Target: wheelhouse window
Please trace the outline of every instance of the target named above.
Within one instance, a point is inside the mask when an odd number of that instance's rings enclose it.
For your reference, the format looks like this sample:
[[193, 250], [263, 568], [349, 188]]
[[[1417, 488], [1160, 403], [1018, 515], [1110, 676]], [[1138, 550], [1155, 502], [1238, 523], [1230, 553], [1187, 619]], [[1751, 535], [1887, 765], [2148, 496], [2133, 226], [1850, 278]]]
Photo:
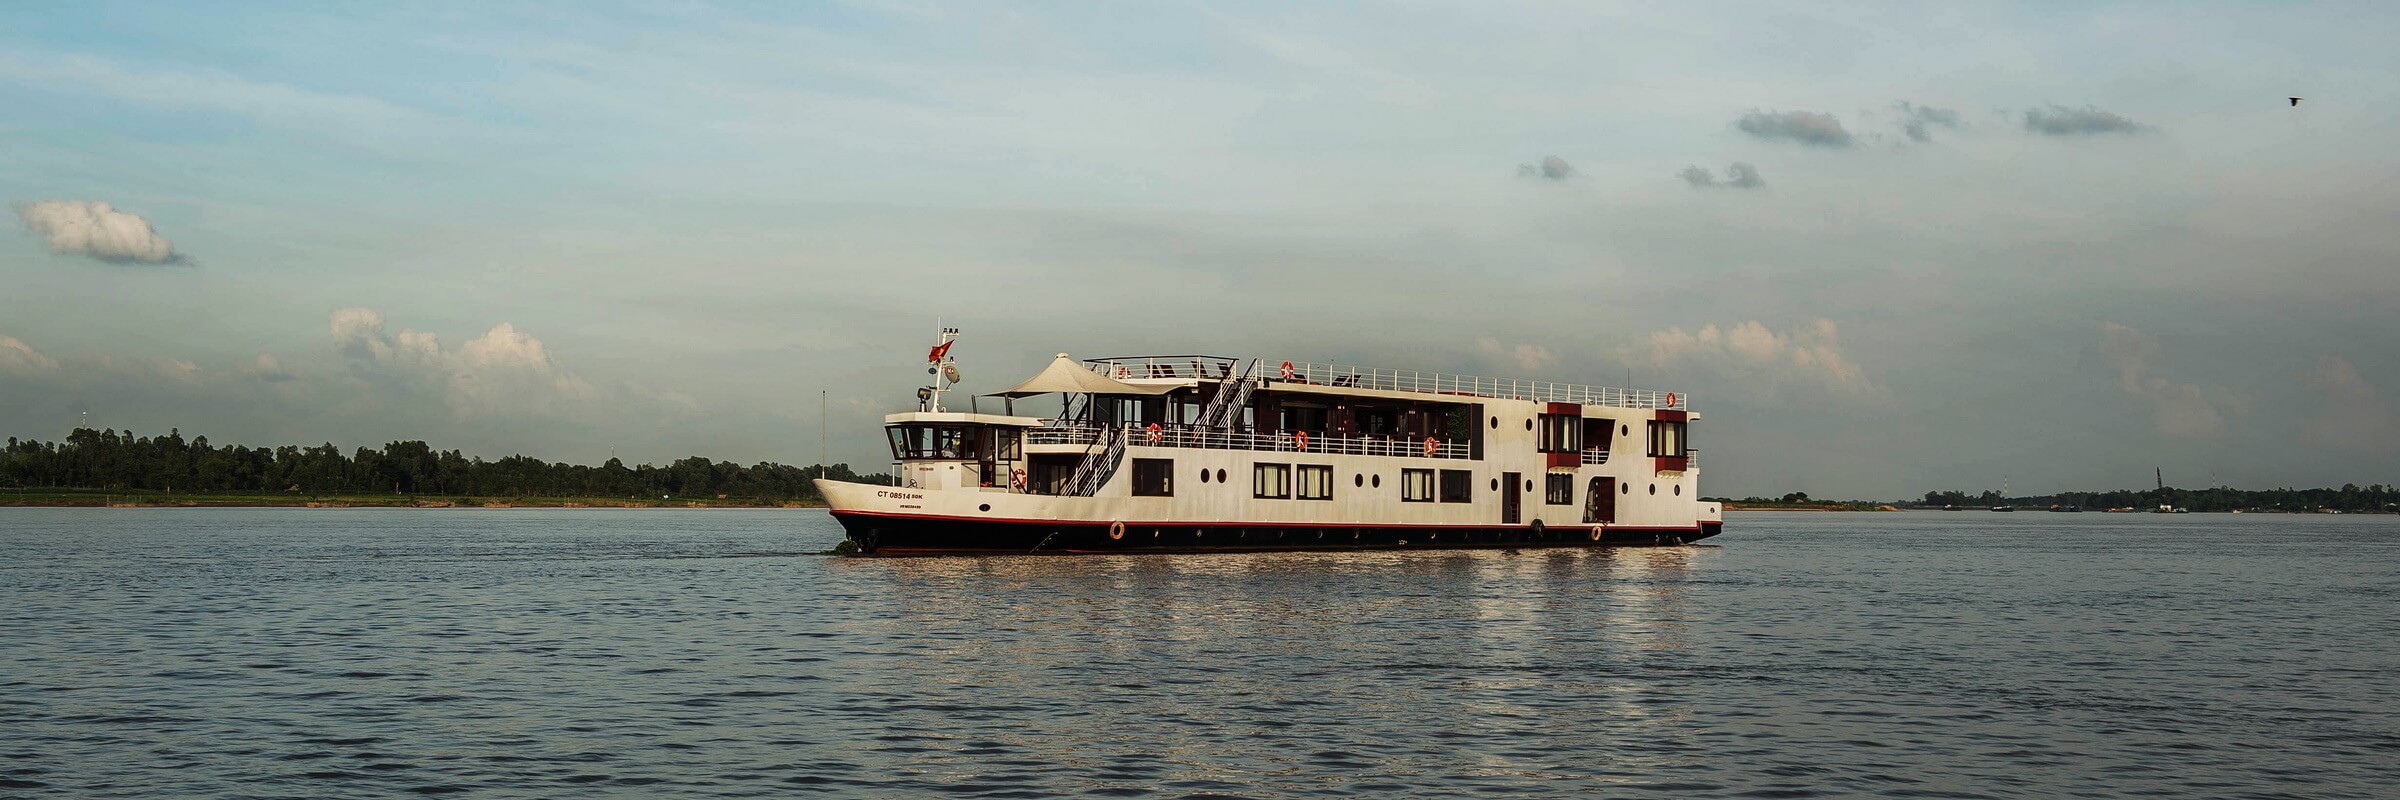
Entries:
[[1332, 500], [1332, 467], [1328, 465], [1304, 465], [1297, 465], [1296, 486], [1298, 500]]
[[1466, 470], [1440, 470], [1439, 498], [1442, 503], [1467, 503], [1472, 501], [1472, 490], [1474, 482], [1473, 474]]
[[1173, 459], [1132, 459], [1133, 470], [1131, 492], [1135, 496], [1169, 497], [1173, 495]]
[[1686, 421], [1672, 421], [1654, 420], [1649, 422], [1649, 455], [1656, 457], [1682, 457], [1686, 455]]
[[1401, 469], [1401, 498], [1403, 502], [1432, 502], [1435, 498], [1435, 471], [1430, 469]]
[[940, 425], [897, 425], [886, 428], [895, 459], [975, 459], [980, 457], [974, 428], [970, 426]]
[[1551, 505], [1570, 505], [1574, 503], [1575, 474], [1570, 473], [1550, 473], [1546, 475], [1545, 492], [1545, 503]]
[[1254, 498], [1265, 499], [1288, 499], [1290, 495], [1290, 466], [1285, 464], [1257, 463], [1254, 467]]
[[1567, 414], [1540, 414], [1538, 420], [1538, 450], [1543, 453], [1580, 452], [1582, 448], [1583, 434], [1580, 416]]

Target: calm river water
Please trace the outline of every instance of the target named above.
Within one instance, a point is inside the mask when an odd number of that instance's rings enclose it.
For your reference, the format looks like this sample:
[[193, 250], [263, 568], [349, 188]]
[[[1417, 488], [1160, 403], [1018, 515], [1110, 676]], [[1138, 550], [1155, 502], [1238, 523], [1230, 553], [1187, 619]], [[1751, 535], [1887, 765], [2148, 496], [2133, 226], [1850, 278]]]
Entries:
[[636, 796], [1270, 797], [1515, 796], [1700, 797], [2394, 797], [2400, 787], [2400, 517], [1932, 513], [1734, 515], [1713, 545], [1669, 549], [884, 560], [818, 557], [840, 534], [822, 511], [134, 509], [0, 509], [0, 795], [33, 797]]

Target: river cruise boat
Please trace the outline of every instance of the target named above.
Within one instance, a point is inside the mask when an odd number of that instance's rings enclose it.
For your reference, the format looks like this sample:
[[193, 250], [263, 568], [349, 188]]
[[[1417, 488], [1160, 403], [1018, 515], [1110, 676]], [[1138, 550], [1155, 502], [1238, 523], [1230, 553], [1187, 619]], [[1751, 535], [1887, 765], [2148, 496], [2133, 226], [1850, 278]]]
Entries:
[[[1062, 352], [1034, 377], [1003, 391], [971, 398], [963, 412], [943, 402], [959, 377], [950, 350], [958, 331], [946, 328], [926, 360], [933, 384], [917, 390], [917, 408], [885, 417], [895, 466], [893, 486], [817, 480], [832, 513], [861, 551], [880, 555], [1169, 552], [1426, 548], [1521, 548], [1683, 544], [1716, 535], [1723, 524], [1720, 504], [1699, 499], [1697, 453], [1690, 447], [1688, 397], [1673, 393], [1255, 358], [1179, 355], [1073, 359]], [[1017, 415], [1018, 400], [1057, 397], [1056, 416]]]

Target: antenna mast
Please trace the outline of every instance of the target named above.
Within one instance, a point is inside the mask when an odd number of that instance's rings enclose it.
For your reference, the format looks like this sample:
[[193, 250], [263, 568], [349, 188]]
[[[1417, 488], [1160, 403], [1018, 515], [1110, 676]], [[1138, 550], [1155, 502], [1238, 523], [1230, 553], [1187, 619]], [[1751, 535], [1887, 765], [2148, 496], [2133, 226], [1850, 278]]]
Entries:
[[928, 372], [934, 376], [933, 384], [930, 388], [929, 411], [942, 412], [941, 396], [957, 382], [959, 375], [954, 365], [954, 359], [949, 353], [951, 345], [961, 332], [956, 327], [940, 327], [939, 341], [929, 354]]

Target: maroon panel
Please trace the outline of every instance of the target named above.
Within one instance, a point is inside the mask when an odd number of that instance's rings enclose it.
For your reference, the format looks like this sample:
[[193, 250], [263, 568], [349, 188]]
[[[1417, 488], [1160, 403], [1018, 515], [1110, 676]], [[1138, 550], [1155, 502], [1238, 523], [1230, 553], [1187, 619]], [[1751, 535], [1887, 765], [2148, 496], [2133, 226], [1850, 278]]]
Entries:
[[1551, 452], [1547, 454], [1547, 468], [1575, 468], [1581, 466], [1581, 452]]
[[1660, 472], [1675, 471], [1684, 471], [1687, 467], [1688, 457], [1679, 456], [1673, 457], [1659, 456], [1654, 458], [1654, 471]]
[[1546, 414], [1580, 415], [1581, 407], [1574, 403], [1551, 402], [1546, 404]]
[[1682, 410], [1658, 410], [1655, 418], [1662, 421], [1678, 422], [1686, 421], [1689, 412]]

